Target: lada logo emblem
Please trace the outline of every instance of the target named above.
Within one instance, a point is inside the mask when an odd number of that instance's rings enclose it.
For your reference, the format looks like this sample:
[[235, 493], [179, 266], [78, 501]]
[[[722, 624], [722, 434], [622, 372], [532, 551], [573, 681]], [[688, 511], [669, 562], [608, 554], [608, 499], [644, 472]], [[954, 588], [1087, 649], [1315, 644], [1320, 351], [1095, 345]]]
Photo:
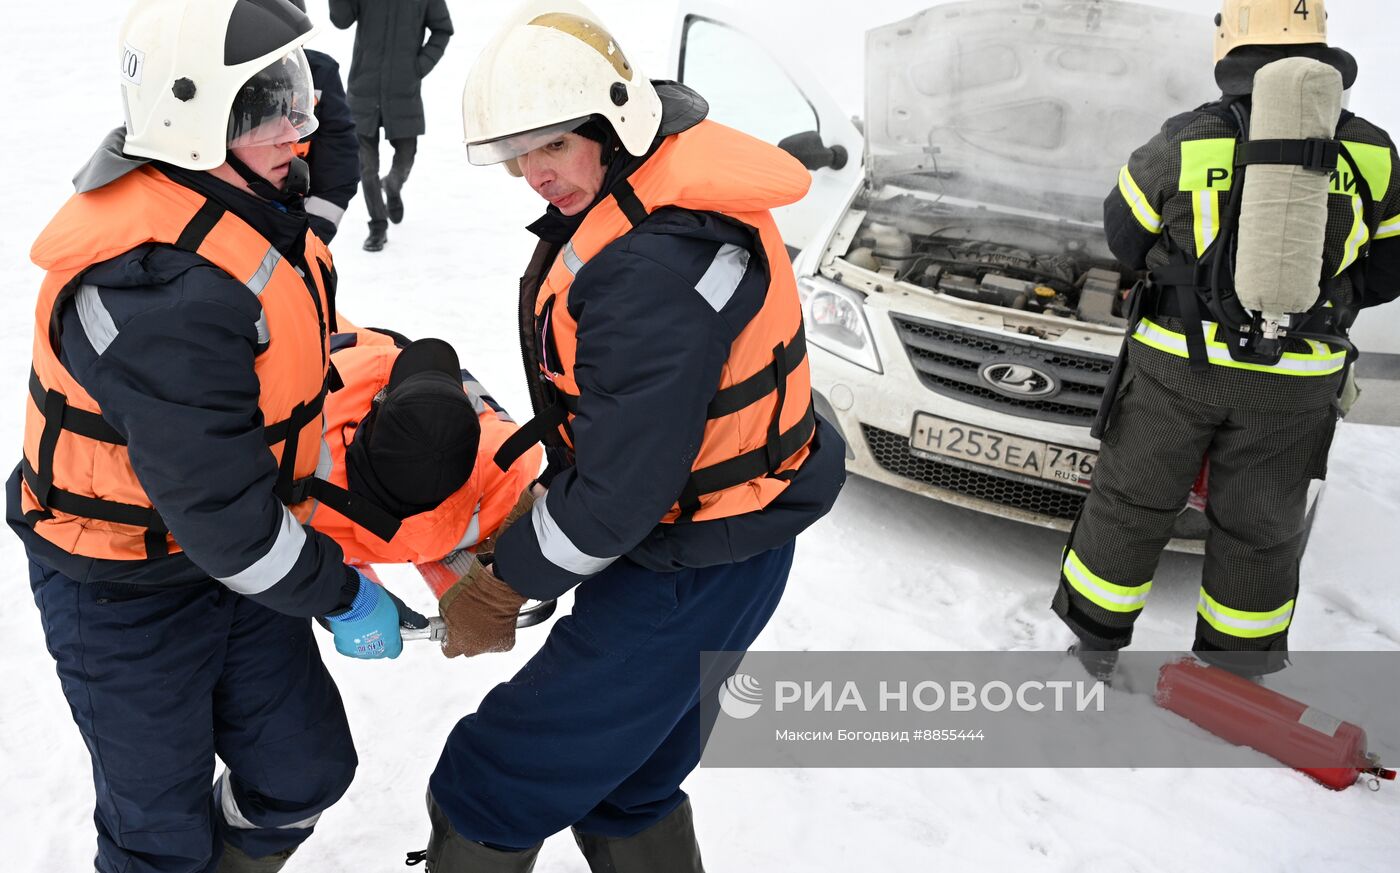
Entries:
[[983, 382], [994, 391], [1013, 398], [1040, 398], [1052, 396], [1059, 391], [1059, 383], [1053, 376], [1035, 368], [1021, 364], [1002, 361], [988, 363], [981, 368], [979, 375]]

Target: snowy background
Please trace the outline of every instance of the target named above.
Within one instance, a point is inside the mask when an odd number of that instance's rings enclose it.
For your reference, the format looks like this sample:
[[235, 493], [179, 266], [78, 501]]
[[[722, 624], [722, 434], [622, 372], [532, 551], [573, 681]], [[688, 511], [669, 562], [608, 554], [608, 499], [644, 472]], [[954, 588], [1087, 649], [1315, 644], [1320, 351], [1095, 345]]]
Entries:
[[[688, 780], [707, 866], [711, 871], [978, 870], [1115, 871], [1393, 869], [1400, 846], [1400, 787], [1331, 793], [1288, 770], [700, 770]], [[1062, 535], [978, 515], [855, 479], [833, 512], [802, 538], [785, 602], [755, 648], [779, 650], [944, 649], [1063, 649], [1068, 634], [1048, 610]], [[508, 5], [451, 0], [457, 34], [425, 87], [429, 131], [405, 194], [407, 216], [380, 255], [362, 253], [364, 208], [353, 203], [336, 244], [343, 311], [361, 323], [389, 325], [411, 336], [439, 335], [457, 344], [465, 362], [514, 411], [528, 410], [513, 324], [515, 281], [533, 245], [522, 227], [538, 213], [541, 201], [500, 170], [468, 167], [460, 141], [457, 103], [465, 73]], [[5, 72], [11, 122], [6, 195], [0, 214], [0, 378], [13, 389], [0, 409], [0, 443], [18, 455], [33, 303], [41, 273], [27, 261], [28, 245], [71, 190], [67, 179], [120, 117], [115, 78], [116, 37], [126, 4], [109, 0], [70, 0], [56, 5], [8, 3]], [[426, 844], [422, 793], [447, 731], [490, 687], [520, 666], [545, 635], [541, 628], [523, 632], [516, 652], [448, 663], [427, 644], [411, 644], [397, 662], [363, 663], [337, 657], [324, 637], [327, 662], [339, 680], [362, 755], [357, 780], [289, 870], [400, 870], [404, 852]], [[89, 870], [93, 848], [90, 765], [44, 646], [17, 539], [0, 533], [0, 564], [9, 568], [0, 619], [5, 661], [0, 673], [0, 845], [9, 871]], [[1400, 649], [1400, 604], [1394, 596], [1400, 473], [1395, 429], [1344, 424], [1333, 449], [1331, 476], [1303, 569], [1305, 581], [1291, 638], [1296, 649]], [[768, 2], [745, 3], [768, 37], [806, 48], [836, 98], [859, 114], [862, 30], [918, 11], [920, 2]], [[1334, 41], [1354, 50], [1363, 70], [1351, 106], [1385, 126], [1400, 128], [1400, 97], [1385, 93], [1399, 14], [1391, 0], [1333, 0]], [[1173, 649], [1189, 645], [1200, 559], [1168, 555], [1137, 636], [1139, 647]], [[676, 5], [642, 0], [595, 0], [594, 6], [638, 64], [654, 75], [666, 74]], [[539, 871], [586, 870], [567, 833], [546, 843]], [[390, 569], [385, 580], [422, 609], [431, 603], [415, 574]], [[349, 63], [351, 36], [328, 25], [314, 45]], [[1212, 0], [1173, 4], [1209, 14]], [[311, 0], [312, 14], [324, 18], [324, 0]]]

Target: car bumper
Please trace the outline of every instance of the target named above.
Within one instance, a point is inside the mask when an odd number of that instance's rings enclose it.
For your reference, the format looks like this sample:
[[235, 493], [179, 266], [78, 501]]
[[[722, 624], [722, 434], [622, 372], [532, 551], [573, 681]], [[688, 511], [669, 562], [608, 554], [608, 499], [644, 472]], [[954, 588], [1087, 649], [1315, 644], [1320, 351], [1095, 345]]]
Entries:
[[[1068, 532], [1089, 490], [969, 461], [918, 454], [911, 449], [910, 434], [916, 413], [928, 413], [977, 428], [1088, 451], [1097, 451], [1097, 442], [1089, 434], [1089, 425], [1037, 420], [948, 396], [924, 383], [906, 351], [894, 318], [930, 318], [932, 307], [923, 310], [909, 297], [893, 312], [874, 299], [866, 314], [874, 334], [883, 372], [878, 374], [808, 342], [817, 409], [839, 428], [847, 444], [847, 467], [851, 473], [966, 509]], [[1168, 548], [1174, 551], [1202, 553], [1207, 526], [1201, 513], [1189, 509], [1183, 512]], [[1095, 352], [1101, 358], [1103, 348], [1117, 348], [1099, 338]]]

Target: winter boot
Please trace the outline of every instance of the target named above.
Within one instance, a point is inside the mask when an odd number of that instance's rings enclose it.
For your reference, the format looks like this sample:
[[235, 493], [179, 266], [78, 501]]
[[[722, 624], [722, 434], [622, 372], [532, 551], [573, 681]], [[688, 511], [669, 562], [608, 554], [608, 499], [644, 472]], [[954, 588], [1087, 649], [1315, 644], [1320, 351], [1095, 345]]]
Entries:
[[296, 849], [292, 848], [263, 858], [252, 858], [235, 846], [225, 842], [220, 860], [215, 873], [278, 873]]
[[665, 818], [634, 836], [622, 838], [585, 834], [574, 828], [575, 839], [593, 873], [705, 873], [694, 831], [691, 805], [688, 798]]
[[381, 179], [389, 222], [398, 224], [403, 220], [404, 208], [401, 193], [403, 181], [392, 172]]
[[427, 851], [410, 853], [406, 862], [410, 866], [426, 859], [426, 873], [530, 873], [534, 869], [540, 845], [521, 851], [511, 851], [492, 848], [464, 837], [453, 828], [446, 815], [429, 793], [428, 806], [431, 830]]
[[382, 222], [375, 222], [371, 221], [369, 225], [370, 232], [363, 245], [364, 250], [370, 252], [377, 252], [383, 249], [387, 241], [387, 225]]
[[1118, 660], [1118, 650], [1091, 649], [1087, 643], [1081, 641], [1073, 644], [1068, 648], [1067, 652], [1076, 657], [1089, 675], [1093, 678], [1111, 687]]

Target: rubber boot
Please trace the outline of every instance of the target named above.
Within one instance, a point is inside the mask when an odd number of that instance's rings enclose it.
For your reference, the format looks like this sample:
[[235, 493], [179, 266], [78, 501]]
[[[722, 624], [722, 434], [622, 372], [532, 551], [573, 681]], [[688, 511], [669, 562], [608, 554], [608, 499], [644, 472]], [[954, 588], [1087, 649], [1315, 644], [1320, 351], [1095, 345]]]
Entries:
[[388, 220], [394, 224], [399, 224], [403, 220], [404, 208], [401, 193], [403, 180], [393, 172], [382, 178], [381, 182], [384, 194]]
[[1083, 667], [1090, 676], [1110, 687], [1115, 673], [1118, 659], [1118, 650], [1091, 649], [1087, 643], [1081, 641], [1073, 644], [1066, 651], [1077, 658]]
[[[428, 848], [423, 855], [428, 873], [532, 873], [541, 845], [521, 851], [510, 851], [492, 848], [461, 836], [452, 826], [446, 815], [429, 793], [428, 803], [431, 831]], [[410, 853], [409, 864], [416, 863], [419, 853]]]
[[574, 828], [575, 839], [593, 873], [703, 873], [703, 867], [694, 829], [691, 805], [688, 797], [668, 816], [640, 833], [625, 838], [609, 837], [583, 833]]
[[370, 221], [369, 226], [370, 232], [363, 245], [364, 250], [370, 252], [377, 252], [383, 249], [387, 241], [387, 223]]
[[291, 849], [261, 858], [252, 858], [235, 846], [225, 842], [223, 846], [223, 851], [215, 873], [279, 873], [295, 850]]

